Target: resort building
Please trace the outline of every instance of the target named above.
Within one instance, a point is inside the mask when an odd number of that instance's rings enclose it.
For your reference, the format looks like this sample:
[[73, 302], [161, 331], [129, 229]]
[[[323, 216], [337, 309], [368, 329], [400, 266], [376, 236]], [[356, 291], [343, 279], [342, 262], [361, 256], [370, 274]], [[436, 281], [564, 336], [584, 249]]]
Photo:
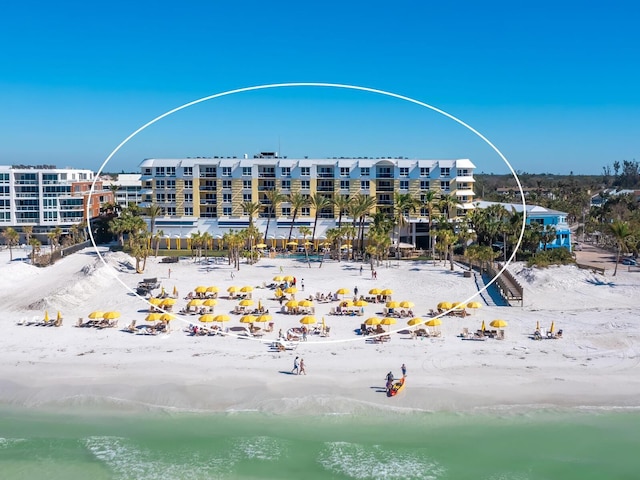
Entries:
[[[24, 226], [32, 226], [34, 236], [46, 243], [46, 234], [58, 226], [64, 234], [68, 233], [70, 227], [83, 221], [98, 217], [100, 210], [100, 205], [113, 199], [112, 192], [104, 189], [101, 182], [96, 182], [94, 192], [90, 192], [94, 179], [94, 174], [91, 170], [66, 168], [60, 169], [52, 165], [15, 165], [13, 166], [0, 166], [0, 230], [11, 226], [21, 233]], [[89, 214], [87, 218], [87, 206], [89, 206]], [[22, 235], [20, 242], [25, 241]]]
[[103, 180], [103, 185], [105, 189], [111, 190], [113, 186], [117, 186], [117, 190], [115, 192], [115, 202], [123, 208], [131, 204], [139, 205], [142, 201], [142, 192], [141, 175], [139, 174], [118, 174], [116, 179]]
[[[272, 215], [267, 193], [275, 189], [286, 196], [298, 192], [306, 198], [319, 194], [330, 199], [342, 196], [366, 195], [375, 199], [375, 204], [370, 213], [394, 211], [394, 192], [410, 194], [418, 200], [424, 200], [424, 194], [430, 190], [453, 196], [457, 201], [457, 208], [449, 214], [454, 217], [474, 207], [473, 174], [475, 167], [469, 159], [445, 160], [428, 160], [401, 158], [324, 158], [320, 159], [279, 157], [276, 152], [264, 152], [251, 158], [220, 157], [169, 159], [146, 159], [141, 164], [142, 200], [141, 207], [158, 204], [163, 210], [165, 216], [156, 219], [156, 226], [167, 235], [167, 240], [185, 238], [198, 231], [210, 233], [214, 238], [221, 238], [225, 232], [247, 228], [250, 219], [242, 207], [245, 202], [260, 203], [263, 207], [254, 223], [263, 233], [266, 229], [268, 216], [272, 216], [266, 238], [279, 246], [281, 240], [287, 239], [293, 220], [293, 207], [289, 201], [277, 204]], [[428, 240], [428, 212], [425, 206], [411, 215], [408, 227], [402, 230], [400, 241], [426, 247]], [[335, 227], [340, 214], [339, 209], [332, 204], [319, 212], [315, 238], [323, 238], [327, 229]], [[313, 227], [316, 212], [310, 204], [300, 209], [293, 225], [294, 238], [299, 235], [297, 229], [303, 226]], [[342, 222], [353, 221], [343, 213]]]
[[[545, 229], [554, 228], [556, 235], [554, 239], [545, 245], [541, 242], [538, 249], [565, 248], [572, 252], [572, 244], [571, 233], [567, 219], [567, 213], [549, 209], [541, 206], [528, 204], [526, 206], [526, 225], [538, 223]], [[502, 205], [507, 211], [523, 212], [523, 204], [517, 204], [482, 201], [475, 202], [477, 208], [483, 209], [495, 204]]]

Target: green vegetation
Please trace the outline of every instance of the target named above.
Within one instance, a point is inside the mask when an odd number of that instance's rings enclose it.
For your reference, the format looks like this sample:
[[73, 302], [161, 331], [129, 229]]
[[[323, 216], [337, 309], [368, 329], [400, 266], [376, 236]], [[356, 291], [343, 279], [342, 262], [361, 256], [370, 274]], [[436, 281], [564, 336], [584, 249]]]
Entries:
[[526, 265], [530, 267], [534, 266], [543, 268], [548, 267], [551, 265], [566, 265], [575, 263], [575, 260], [572, 255], [567, 249], [561, 248], [557, 248], [551, 250], [541, 251], [530, 257]]

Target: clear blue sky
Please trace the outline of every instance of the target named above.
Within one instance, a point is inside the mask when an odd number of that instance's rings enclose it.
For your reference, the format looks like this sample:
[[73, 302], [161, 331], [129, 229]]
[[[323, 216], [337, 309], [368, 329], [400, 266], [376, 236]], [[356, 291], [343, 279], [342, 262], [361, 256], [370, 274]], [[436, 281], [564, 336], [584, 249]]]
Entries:
[[[197, 98], [240, 87], [281, 82], [323, 82], [361, 85], [405, 95], [445, 110], [473, 126], [502, 150], [517, 171], [598, 174], [615, 160], [640, 159], [640, 41], [639, 8], [632, 2], [510, 2], [333, 1], [311, 2], [224, 2], [199, 0], [179, 2], [70, 2], [55, 2], [12, 2], [4, 5], [0, 22], [0, 164], [45, 163], [96, 169], [124, 138], [155, 116]], [[207, 102], [161, 121], [127, 144], [108, 165], [106, 171], [135, 171], [144, 157], [236, 155], [274, 149], [287, 156], [401, 156], [431, 158], [471, 158], [482, 172], [507, 172], [506, 166], [486, 145], [452, 121], [414, 105], [371, 94], [318, 88], [259, 91]]]

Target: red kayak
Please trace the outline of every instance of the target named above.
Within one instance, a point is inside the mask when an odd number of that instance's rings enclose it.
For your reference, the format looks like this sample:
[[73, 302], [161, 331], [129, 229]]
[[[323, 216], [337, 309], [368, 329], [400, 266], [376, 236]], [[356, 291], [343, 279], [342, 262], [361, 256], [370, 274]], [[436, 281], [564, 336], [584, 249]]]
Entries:
[[404, 377], [399, 380], [395, 381], [388, 394], [388, 396], [394, 396], [401, 392], [403, 389], [405, 385], [405, 377]]

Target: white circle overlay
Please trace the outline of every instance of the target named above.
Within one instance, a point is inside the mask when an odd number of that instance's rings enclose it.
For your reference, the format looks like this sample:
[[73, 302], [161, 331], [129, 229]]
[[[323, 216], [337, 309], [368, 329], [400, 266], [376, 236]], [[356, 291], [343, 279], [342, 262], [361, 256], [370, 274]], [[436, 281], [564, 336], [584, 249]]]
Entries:
[[[108, 156], [97, 171], [89, 193], [90, 200], [95, 190], [95, 186], [103, 170], [116, 153], [140, 132], [163, 119], [175, 113], [201, 103], [218, 98], [247, 92], [280, 88], [315, 87], [332, 88], [361, 91], [394, 98], [418, 105], [440, 114], [464, 127], [485, 142], [502, 160], [507, 166], [516, 181], [522, 202], [523, 214], [522, 226], [515, 249], [498, 273], [480, 290], [460, 303], [466, 304], [484, 292], [496, 282], [514, 259], [517, 252], [521, 245], [526, 225], [526, 202], [521, 183], [512, 166], [503, 153], [485, 136], [468, 124], [448, 112], [426, 103], [406, 96], [383, 90], [368, 87], [346, 84], [310, 82], [266, 84], [240, 88], [209, 95], [187, 103], [172, 109], [156, 117], [140, 127], [124, 139]], [[91, 228], [88, 228], [89, 237], [98, 257], [122, 286], [151, 307], [151, 303], [122, 281], [113, 267], [107, 263], [96, 245]], [[361, 337], [348, 339], [341, 339], [305, 342], [305, 345], [324, 345], [360, 341]], [[425, 318], [424, 323], [433, 318], [441, 318], [454, 309], [452, 308], [434, 317]], [[176, 319], [188, 324], [194, 323], [172, 312]], [[87, 219], [89, 217], [91, 202], [88, 201], [86, 211]], [[248, 339], [263, 343], [270, 343], [272, 342], [248, 337]], [[391, 330], [385, 334], [397, 333], [401, 329]], [[374, 338], [383, 334], [369, 335], [369, 337]], [[232, 337], [237, 335], [231, 333], [224, 334]], [[155, 306], [156, 309], [164, 310]]]

